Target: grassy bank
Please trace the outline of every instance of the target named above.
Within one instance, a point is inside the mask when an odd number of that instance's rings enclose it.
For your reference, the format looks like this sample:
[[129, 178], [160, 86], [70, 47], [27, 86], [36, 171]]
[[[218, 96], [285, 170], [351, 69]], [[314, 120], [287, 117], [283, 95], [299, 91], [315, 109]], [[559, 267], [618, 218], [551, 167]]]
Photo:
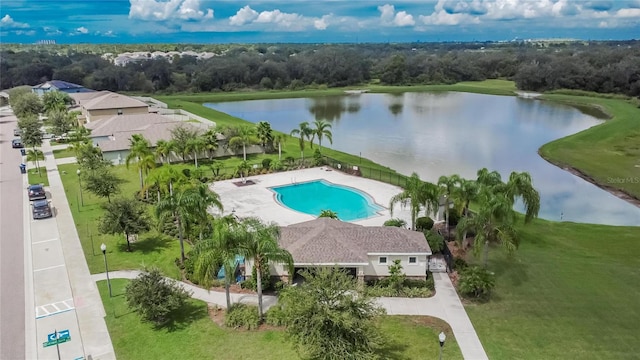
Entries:
[[76, 156], [74, 151], [68, 148], [64, 148], [66, 149], [61, 149], [53, 150], [53, 154], [55, 159], [63, 158], [74, 157]]
[[43, 184], [43, 186], [49, 186], [49, 184], [47, 170], [45, 167], [41, 167], [40, 171], [40, 175], [37, 169], [28, 169], [27, 173], [28, 179], [28, 183], [31, 184]]
[[547, 100], [582, 106], [596, 106], [610, 115], [611, 119], [602, 124], [573, 135], [546, 144], [540, 148], [540, 155], [558, 166], [575, 168], [603, 186], [622, 190], [640, 200], [640, 120], [640, 110], [635, 102], [629, 100], [574, 96], [562, 94], [548, 94], [543, 97]]
[[[124, 299], [124, 290], [127, 280], [115, 279], [112, 283], [114, 297], [109, 298], [106, 281], [97, 282], [106, 312], [106, 321], [116, 354], [118, 359], [154, 359], [158, 360], [189, 359], [266, 359], [291, 360], [300, 358], [287, 341], [282, 330], [245, 331], [233, 330], [218, 326], [208, 316], [206, 303], [196, 300], [191, 300], [178, 316], [173, 327], [157, 330], [150, 324], [141, 322], [139, 316], [128, 309]], [[445, 354], [447, 359], [462, 359], [460, 351], [453, 335], [448, 325], [440, 320], [426, 317], [389, 316], [382, 318], [380, 325], [383, 332], [390, 341], [383, 354], [384, 359], [402, 359], [437, 358], [439, 349], [437, 337], [440, 331], [445, 331], [447, 335]]]
[[467, 305], [466, 309], [490, 359], [635, 359], [640, 352], [640, 333], [636, 330], [640, 319], [638, 304], [640, 297], [640, 259], [637, 255], [640, 251], [640, 227], [617, 227], [536, 220], [531, 225], [520, 227], [522, 234], [521, 246], [513, 257], [509, 258], [496, 248], [490, 254], [489, 269], [496, 273], [498, 281], [490, 303], [478, 305]]

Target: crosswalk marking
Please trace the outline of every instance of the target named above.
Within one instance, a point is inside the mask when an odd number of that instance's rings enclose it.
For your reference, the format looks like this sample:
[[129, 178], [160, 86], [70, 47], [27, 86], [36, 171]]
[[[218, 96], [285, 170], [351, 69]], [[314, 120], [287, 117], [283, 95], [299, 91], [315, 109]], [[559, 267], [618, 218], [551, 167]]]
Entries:
[[39, 306], [36, 307], [36, 320], [41, 318], [50, 316], [69, 311], [75, 309], [73, 299], [68, 299], [66, 300], [57, 302]]

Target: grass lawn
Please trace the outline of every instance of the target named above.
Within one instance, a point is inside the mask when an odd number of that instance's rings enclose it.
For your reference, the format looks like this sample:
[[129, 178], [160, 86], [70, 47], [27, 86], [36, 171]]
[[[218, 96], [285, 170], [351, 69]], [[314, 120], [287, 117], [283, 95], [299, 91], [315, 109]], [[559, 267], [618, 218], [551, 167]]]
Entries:
[[[88, 264], [91, 273], [97, 273], [104, 272], [104, 265], [100, 247], [101, 242], [107, 244], [107, 252], [110, 270], [135, 269], [140, 269], [146, 266], [155, 266], [161, 269], [166, 276], [178, 278], [179, 273], [174, 260], [180, 256], [179, 242], [168, 237], [158, 234], [154, 229], [147, 234], [141, 235], [139, 241], [132, 243], [132, 252], [126, 252], [126, 241], [123, 236], [101, 235], [97, 230], [100, 217], [104, 211], [100, 204], [106, 203], [106, 199], [98, 198], [85, 190], [82, 194], [83, 205], [79, 204], [80, 195], [78, 178], [76, 174], [77, 164], [65, 164], [58, 167], [70, 207]], [[124, 166], [117, 166], [113, 168], [116, 175], [127, 180], [122, 186], [121, 196], [132, 197], [139, 188], [137, 171], [132, 168], [128, 169]], [[185, 243], [187, 252], [189, 245]]]
[[36, 169], [30, 169], [27, 171], [28, 179], [29, 184], [42, 184], [45, 186], [49, 186], [48, 176], [46, 167], [45, 169], [43, 166], [40, 170], [40, 174], [38, 174], [38, 170]]
[[65, 149], [61, 149], [53, 150], [53, 154], [55, 159], [62, 158], [75, 157], [75, 152], [67, 148]]
[[531, 224], [520, 228], [522, 232], [521, 246], [511, 259], [497, 249], [491, 249], [489, 267], [497, 276], [496, 288], [489, 304], [467, 305], [466, 309], [490, 359], [636, 359], [640, 353], [640, 333], [637, 325], [640, 321], [640, 257], [640, 227], [616, 227], [537, 220]]
[[[217, 325], [208, 316], [206, 303], [192, 299], [172, 327], [157, 330], [150, 324], [141, 322], [139, 316], [128, 309], [124, 299], [124, 289], [128, 281], [115, 278], [112, 282], [114, 297], [109, 298], [106, 281], [97, 282], [106, 312], [106, 321], [116, 354], [118, 359], [153, 359], [157, 360], [190, 359], [223, 359], [227, 360], [242, 359], [271, 359], [286, 360], [299, 358], [292, 346], [286, 341], [284, 332], [279, 330], [243, 331], [227, 329]], [[384, 353], [384, 359], [402, 359], [437, 358], [439, 349], [438, 333], [444, 330], [447, 334], [447, 340], [444, 351], [445, 359], [462, 359], [460, 351], [448, 325], [440, 320], [426, 317], [389, 316], [382, 318], [380, 326], [390, 341]]]

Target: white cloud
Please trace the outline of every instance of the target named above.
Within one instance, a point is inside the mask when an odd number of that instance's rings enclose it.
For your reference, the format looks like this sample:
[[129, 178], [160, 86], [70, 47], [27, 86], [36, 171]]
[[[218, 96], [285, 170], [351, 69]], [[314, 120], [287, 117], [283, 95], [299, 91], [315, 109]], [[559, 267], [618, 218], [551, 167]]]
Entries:
[[246, 6], [237, 11], [236, 15], [234, 15], [229, 18], [231, 25], [243, 25], [249, 23], [253, 21], [258, 17], [259, 13], [251, 8], [248, 4]]
[[333, 17], [333, 14], [328, 14], [330, 15], [326, 15], [322, 16], [322, 18], [314, 20], [314, 28], [318, 30], [325, 30], [328, 28], [329, 24]]
[[80, 27], [74, 30], [78, 33], [82, 34], [86, 34], [90, 31], [87, 28], [82, 26], [83, 27]]
[[627, 8], [625, 9], [621, 9], [616, 12], [616, 16], [618, 17], [627, 18], [635, 18], [640, 19], [640, 8]]
[[9, 14], [7, 14], [1, 19], [0, 20], [0, 27], [3, 29], [19, 29], [30, 28], [29, 24], [15, 21]]
[[282, 27], [289, 28], [300, 28], [301, 30], [303, 17], [296, 13], [284, 13], [277, 9], [272, 11], [264, 11], [260, 13], [255, 21], [257, 23], [270, 23], [275, 24]]
[[130, 4], [129, 19], [136, 19], [156, 21], [175, 20], [195, 20], [212, 19], [214, 15], [213, 9], [200, 10], [200, 0], [171, 0], [167, 1], [147, 0], [130, 0]]
[[58, 29], [46, 26], [42, 28], [45, 31], [46, 35], [50, 36], [59, 35], [63, 33], [63, 32]]
[[405, 11], [395, 12], [395, 7], [389, 4], [385, 4], [377, 8], [380, 13], [380, 19], [383, 25], [388, 26], [399, 26], [397, 27], [411, 26], [415, 25], [415, 21], [412, 15]]

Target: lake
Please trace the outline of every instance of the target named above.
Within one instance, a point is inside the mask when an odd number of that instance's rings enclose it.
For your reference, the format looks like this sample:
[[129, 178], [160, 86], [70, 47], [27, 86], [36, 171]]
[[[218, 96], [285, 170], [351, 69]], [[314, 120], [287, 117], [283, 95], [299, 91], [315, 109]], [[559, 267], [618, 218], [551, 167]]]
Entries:
[[536, 153], [541, 145], [599, 124], [603, 121], [583, 113], [572, 107], [525, 98], [451, 92], [437, 93], [365, 94], [309, 98], [241, 101], [203, 104], [206, 106], [252, 122], [268, 121], [274, 129], [288, 133], [302, 121], [327, 120], [332, 124], [333, 145], [323, 138], [323, 146], [364, 157], [405, 174], [418, 173], [422, 179], [434, 182], [442, 175], [456, 174], [469, 179], [475, 179], [477, 170], [484, 167], [500, 172], [506, 181], [511, 171], [528, 171], [541, 195], [540, 217], [546, 219], [617, 225], [640, 225], [640, 209], [577, 177], [545, 161]]

